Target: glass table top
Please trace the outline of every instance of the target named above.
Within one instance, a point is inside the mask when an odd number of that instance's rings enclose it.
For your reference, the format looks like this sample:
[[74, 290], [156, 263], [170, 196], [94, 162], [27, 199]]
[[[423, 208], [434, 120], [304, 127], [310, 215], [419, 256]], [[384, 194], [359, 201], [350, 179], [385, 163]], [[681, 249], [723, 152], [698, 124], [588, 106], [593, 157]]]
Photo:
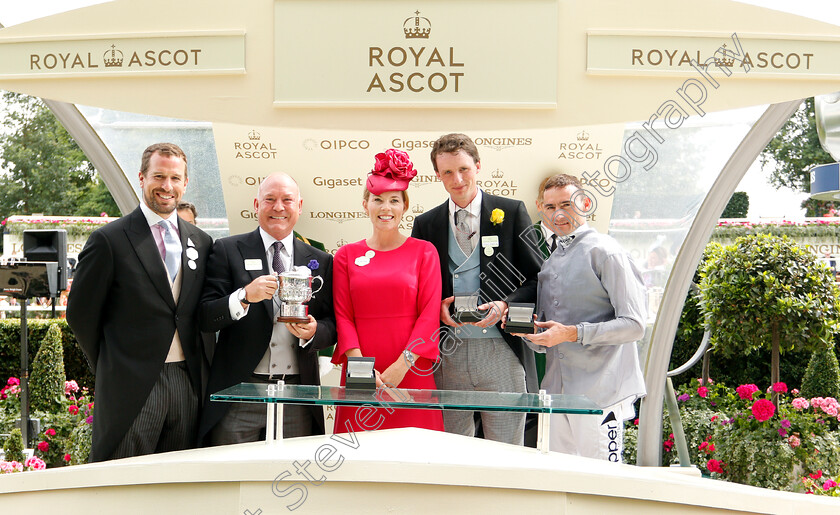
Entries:
[[[241, 383], [211, 395], [213, 401], [265, 403], [281, 403], [315, 405], [356, 406], [368, 405], [379, 407], [483, 411], [523, 412], [530, 413], [599, 414], [603, 412], [593, 402], [584, 396], [576, 395], [550, 395], [550, 402], [541, 401], [538, 394], [526, 394], [468, 391], [400, 389], [381, 388], [377, 389], [348, 389], [344, 387], [301, 385], [286, 385], [282, 387], [267, 384]], [[274, 387], [275, 391], [269, 391], [269, 387]]]

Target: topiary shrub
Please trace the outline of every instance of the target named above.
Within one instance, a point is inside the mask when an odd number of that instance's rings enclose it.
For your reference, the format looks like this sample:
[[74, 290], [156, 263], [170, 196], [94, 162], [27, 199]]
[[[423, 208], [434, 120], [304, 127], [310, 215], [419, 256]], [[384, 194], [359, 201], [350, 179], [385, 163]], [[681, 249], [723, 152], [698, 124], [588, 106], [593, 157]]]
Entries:
[[52, 413], [61, 409], [64, 396], [65, 374], [63, 358], [63, 351], [60, 328], [56, 325], [52, 325], [43, 340], [33, 362], [30, 383], [30, 401], [32, 409]]
[[[86, 387], [93, 389], [95, 382], [94, 376], [89, 367], [83, 353], [65, 319], [29, 319], [28, 323], [29, 339], [29, 362], [32, 362], [41, 342], [52, 325], [58, 325], [61, 330], [64, 353], [66, 376], [76, 380], [79, 386]], [[19, 377], [20, 371], [20, 320], [0, 319], [0, 386], [7, 377]]]
[[23, 451], [24, 447], [21, 430], [16, 428], [11, 431], [10, 435], [6, 440], [3, 447], [5, 455], [5, 461], [16, 461], [22, 463], [25, 461]]
[[746, 218], [749, 210], [749, 197], [747, 193], [742, 191], [734, 192], [727, 205], [721, 215], [721, 218]]
[[836, 399], [840, 399], [840, 365], [832, 348], [824, 347], [815, 351], [812, 355], [802, 382], [801, 395], [806, 398], [819, 397], [832, 397]]
[[830, 344], [839, 327], [840, 309], [840, 295], [831, 272], [811, 254], [797, 246], [788, 238], [762, 234], [739, 238], [707, 262], [701, 273], [701, 309], [712, 334], [714, 349], [725, 357], [749, 354], [759, 349], [769, 349], [771, 353], [771, 385], [780, 381], [779, 354], [788, 351], [812, 351]]

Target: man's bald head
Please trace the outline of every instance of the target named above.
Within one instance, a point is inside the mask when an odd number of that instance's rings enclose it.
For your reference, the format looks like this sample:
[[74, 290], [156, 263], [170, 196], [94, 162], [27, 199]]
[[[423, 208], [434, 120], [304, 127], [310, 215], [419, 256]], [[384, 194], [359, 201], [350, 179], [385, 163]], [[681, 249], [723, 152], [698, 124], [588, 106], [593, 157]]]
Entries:
[[282, 240], [292, 232], [302, 210], [302, 201], [299, 188], [295, 180], [286, 173], [275, 173], [262, 180], [259, 187], [257, 197], [254, 202], [254, 207], [258, 217], [260, 227], [277, 240]]

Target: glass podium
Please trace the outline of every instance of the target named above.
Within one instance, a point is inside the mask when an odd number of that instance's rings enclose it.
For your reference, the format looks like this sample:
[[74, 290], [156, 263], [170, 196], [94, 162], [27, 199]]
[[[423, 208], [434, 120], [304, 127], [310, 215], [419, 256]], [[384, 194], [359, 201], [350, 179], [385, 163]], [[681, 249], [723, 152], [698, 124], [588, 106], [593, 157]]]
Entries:
[[491, 411], [538, 414], [538, 433], [537, 448], [543, 453], [548, 453], [549, 439], [550, 414], [567, 414], [598, 415], [604, 413], [590, 399], [579, 395], [549, 395], [542, 389], [539, 394], [527, 394], [467, 391], [435, 390], [419, 390], [381, 387], [377, 389], [352, 389], [336, 386], [284, 385], [280, 380], [277, 384], [242, 383], [210, 395], [212, 401], [262, 403], [267, 404], [266, 442], [270, 443], [282, 441], [282, 420], [283, 404], [351, 406], [355, 407], [431, 409], [450, 410]]

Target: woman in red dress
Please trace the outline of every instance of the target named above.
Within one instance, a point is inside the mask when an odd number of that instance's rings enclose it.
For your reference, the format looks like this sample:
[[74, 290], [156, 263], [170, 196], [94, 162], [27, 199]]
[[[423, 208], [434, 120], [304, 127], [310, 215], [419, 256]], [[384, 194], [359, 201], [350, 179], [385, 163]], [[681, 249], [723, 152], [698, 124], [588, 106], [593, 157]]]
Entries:
[[[332, 362], [346, 367], [347, 357], [359, 356], [374, 357], [378, 386], [403, 389], [436, 389], [432, 372], [439, 356], [438, 339], [441, 296], [441, 279], [438, 254], [434, 246], [426, 241], [404, 236], [398, 228], [409, 203], [406, 191], [409, 181], [417, 174], [408, 156], [404, 151], [390, 149], [384, 153], [377, 154], [374, 168], [367, 179], [363, 207], [372, 221], [373, 233], [369, 238], [341, 247], [336, 253], [333, 264], [333, 291], [338, 340]], [[438, 410], [378, 408], [374, 413], [365, 408], [337, 407], [335, 432], [406, 427], [418, 427], [443, 431], [442, 413]]]

